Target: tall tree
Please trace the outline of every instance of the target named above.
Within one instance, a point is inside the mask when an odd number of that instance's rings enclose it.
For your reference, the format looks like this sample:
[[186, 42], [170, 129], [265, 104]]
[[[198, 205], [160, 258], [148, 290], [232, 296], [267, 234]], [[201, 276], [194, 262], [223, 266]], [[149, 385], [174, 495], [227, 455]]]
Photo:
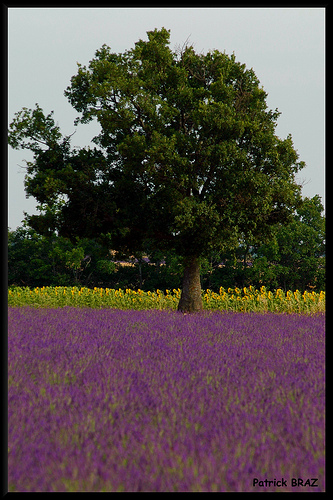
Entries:
[[[300, 189], [295, 180], [295, 175], [305, 164], [299, 161], [290, 136], [283, 140], [274, 133], [280, 112], [267, 109], [266, 94], [252, 69], [248, 69], [235, 58], [215, 50], [206, 54], [197, 54], [191, 45], [172, 52], [169, 46], [170, 31], [163, 29], [147, 32], [148, 41], [139, 40], [134, 48], [117, 55], [105, 44], [97, 51], [87, 67], [78, 64], [78, 71], [65, 92], [70, 103], [80, 114], [75, 123], [87, 123], [96, 118], [101, 127], [101, 133], [93, 140], [100, 149], [84, 153], [81, 165], [77, 158], [81, 152], [62, 154], [70, 139], [55, 137], [57, 146], [53, 143], [46, 152], [37, 151], [34, 164], [29, 167], [27, 183], [30, 195], [44, 196], [47, 204], [52, 198], [54, 204], [64, 192], [68, 198], [54, 212], [60, 233], [84, 236], [93, 232], [106, 235], [112, 248], [140, 252], [148, 240], [151, 248], [172, 249], [184, 258], [184, 278], [179, 310], [191, 312], [202, 310], [200, 278], [200, 258], [213, 250], [224, 251], [237, 246], [240, 238], [264, 239], [269, 237], [272, 226], [288, 221], [295, 208], [301, 201]], [[28, 119], [23, 126], [19, 114], [11, 125], [10, 144], [19, 148], [19, 139], [35, 131]], [[52, 154], [57, 148], [60, 152], [52, 167], [44, 154]], [[82, 218], [83, 224], [74, 224], [73, 217], [79, 218], [89, 204], [89, 215]], [[46, 130], [55, 131], [49, 114]], [[68, 189], [71, 178], [75, 185]], [[86, 169], [90, 175], [81, 177]]]

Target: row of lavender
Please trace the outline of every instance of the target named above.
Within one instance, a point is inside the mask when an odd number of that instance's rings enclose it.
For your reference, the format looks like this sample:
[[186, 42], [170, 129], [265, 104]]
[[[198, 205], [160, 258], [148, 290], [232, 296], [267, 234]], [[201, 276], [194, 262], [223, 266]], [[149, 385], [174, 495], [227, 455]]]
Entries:
[[[185, 315], [172, 311], [134, 311], [65, 308], [59, 309], [9, 308], [8, 360], [9, 376], [8, 403], [9, 425], [9, 491], [184, 491], [324, 491], [324, 446], [325, 364], [324, 315], [311, 316], [247, 313], [206, 313], [198, 315]], [[312, 488], [307, 479], [317, 479]]]

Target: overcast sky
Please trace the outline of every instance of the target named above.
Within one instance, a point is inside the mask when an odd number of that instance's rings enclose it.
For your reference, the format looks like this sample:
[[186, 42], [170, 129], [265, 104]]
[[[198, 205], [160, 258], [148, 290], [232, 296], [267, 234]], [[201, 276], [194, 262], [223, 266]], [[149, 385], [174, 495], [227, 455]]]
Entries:
[[[54, 117], [64, 136], [76, 131], [72, 139], [72, 146], [87, 146], [100, 129], [96, 124], [73, 126], [77, 114], [63, 94], [70, 82], [71, 77], [77, 73], [77, 62], [86, 66], [103, 43], [109, 45], [113, 52], [119, 53], [131, 48], [140, 39], [147, 40], [146, 32], [163, 27], [171, 30], [171, 49], [183, 44], [188, 38], [197, 53], [204, 53], [215, 49], [228, 54], [235, 53], [236, 60], [253, 69], [268, 95], [268, 106], [272, 109], [278, 108], [281, 113], [276, 132], [279, 137], [284, 138], [290, 133], [300, 157], [308, 165], [299, 174], [298, 180], [304, 184], [302, 192], [304, 196], [312, 197], [318, 193], [325, 204], [325, 90], [324, 86], [325, 68], [325, 8], [8, 8], [8, 124], [12, 121], [15, 113], [24, 107], [33, 108], [37, 102], [47, 114], [54, 109]], [[31, 160], [33, 155], [27, 150], [15, 151], [9, 148], [8, 157], [8, 226], [13, 230], [22, 224], [24, 210], [30, 214], [36, 213], [36, 199], [25, 197], [24, 184], [24, 159]]]

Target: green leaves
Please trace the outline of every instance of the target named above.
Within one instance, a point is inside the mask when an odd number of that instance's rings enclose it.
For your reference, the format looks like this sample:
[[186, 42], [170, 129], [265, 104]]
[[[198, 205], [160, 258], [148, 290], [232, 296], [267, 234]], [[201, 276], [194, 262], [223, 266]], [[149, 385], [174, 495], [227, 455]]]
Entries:
[[47, 117], [36, 102], [36, 107], [34, 110], [23, 107], [22, 110], [16, 113], [14, 118], [9, 127], [8, 142], [14, 149], [29, 149], [36, 153], [38, 153], [43, 150], [43, 147], [53, 147], [62, 137], [60, 129], [55, 123], [53, 119], [53, 110]]
[[79, 270], [81, 267], [81, 263], [84, 258], [84, 249], [80, 247], [78, 247], [65, 252], [65, 254], [66, 266], [75, 270]]
[[325, 288], [324, 272], [325, 266], [325, 218], [322, 214], [323, 208], [318, 195], [311, 199], [305, 198], [295, 212], [290, 218], [290, 222], [277, 225], [272, 238], [264, 244], [257, 248], [256, 253], [260, 258], [267, 259], [275, 264], [273, 270], [279, 282], [287, 282], [289, 287], [295, 289], [305, 289], [311, 284], [312, 287], [316, 285], [320, 290]]

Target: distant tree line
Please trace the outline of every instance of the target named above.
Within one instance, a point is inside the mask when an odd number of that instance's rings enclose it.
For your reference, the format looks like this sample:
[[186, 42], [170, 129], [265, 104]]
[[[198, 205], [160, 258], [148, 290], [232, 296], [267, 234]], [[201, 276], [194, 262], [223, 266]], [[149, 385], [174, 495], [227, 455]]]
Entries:
[[[127, 258], [109, 250], [102, 239], [77, 238], [76, 243], [54, 233], [48, 236], [41, 235], [27, 225], [8, 232], [8, 284], [20, 286], [74, 286], [124, 288], [148, 290], [181, 288], [184, 269], [183, 258], [171, 251], [154, 251], [147, 240], [145, 250]], [[201, 259], [201, 286], [217, 292], [221, 286], [225, 288], [243, 287], [251, 285], [258, 287], [265, 285], [267, 289], [325, 290], [325, 219], [320, 197], [317, 195], [312, 198], [305, 198], [288, 225], [277, 225], [273, 237], [268, 243], [259, 245], [254, 241], [240, 241], [237, 249], [232, 252], [221, 254], [212, 252], [209, 256]]]

